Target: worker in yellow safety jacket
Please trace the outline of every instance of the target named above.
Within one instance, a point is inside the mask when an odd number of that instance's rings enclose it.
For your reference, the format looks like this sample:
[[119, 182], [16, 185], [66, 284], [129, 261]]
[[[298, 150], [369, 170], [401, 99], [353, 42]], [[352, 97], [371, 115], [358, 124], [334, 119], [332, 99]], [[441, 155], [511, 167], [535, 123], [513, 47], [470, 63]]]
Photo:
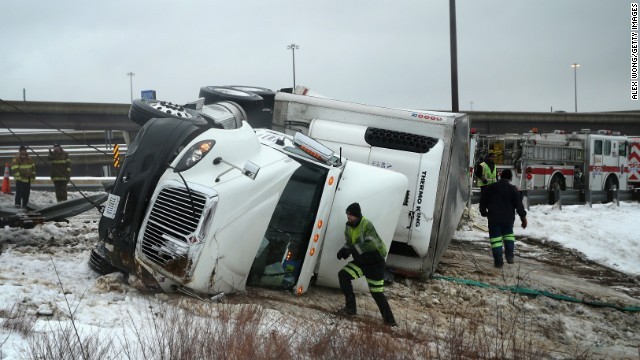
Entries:
[[356, 300], [352, 285], [352, 281], [364, 276], [367, 282], [369, 290], [379, 309], [385, 324], [391, 326], [397, 325], [388, 302], [384, 294], [384, 273], [386, 264], [385, 259], [387, 252], [386, 246], [377, 233], [372, 223], [362, 215], [359, 203], [353, 203], [346, 208], [347, 220], [345, 231], [345, 244], [336, 255], [339, 260], [343, 260], [352, 256], [353, 260], [343, 267], [338, 274], [340, 287], [345, 297], [346, 306], [338, 311], [339, 315], [348, 316], [357, 315]]
[[31, 183], [36, 179], [36, 168], [33, 161], [27, 152], [27, 146], [21, 145], [18, 152], [13, 159], [11, 168], [16, 185], [15, 207], [26, 207], [29, 201]]
[[495, 156], [493, 153], [489, 153], [485, 158], [484, 162], [477, 165], [474, 173], [477, 179], [477, 184], [480, 188], [482, 192], [487, 185], [497, 182], [497, 170], [494, 162]]

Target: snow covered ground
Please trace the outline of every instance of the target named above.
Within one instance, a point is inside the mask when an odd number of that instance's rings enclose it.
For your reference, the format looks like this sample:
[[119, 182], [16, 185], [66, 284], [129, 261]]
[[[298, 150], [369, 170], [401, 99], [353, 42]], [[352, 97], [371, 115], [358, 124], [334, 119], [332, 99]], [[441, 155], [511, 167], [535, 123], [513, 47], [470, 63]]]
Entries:
[[[640, 203], [623, 203], [618, 207], [613, 204], [594, 204], [592, 208], [582, 205], [563, 206], [561, 211], [549, 205], [542, 205], [531, 207], [527, 217], [528, 225], [526, 229], [522, 229], [518, 219], [514, 225], [515, 238], [526, 236], [556, 242], [567, 248], [574, 249], [582, 253], [588, 258], [596, 262], [629, 274], [640, 275], [640, 243]], [[487, 234], [478, 229], [471, 231], [458, 231], [454, 237], [458, 239], [474, 241], [487, 241]]]
[[[72, 313], [81, 334], [103, 332], [115, 336], [132, 333], [135, 323], [144, 324], [143, 318], [150, 308], [158, 308], [168, 302], [169, 296], [162, 294], [148, 294], [128, 285], [121, 275], [98, 276], [88, 266], [89, 253], [98, 238], [97, 232], [99, 215], [95, 210], [71, 219], [69, 223], [47, 223], [32, 229], [7, 228], [0, 230], [0, 324], [18, 309], [38, 317], [33, 330], [44, 333], [58, 329], [61, 324], [68, 323]], [[536, 206], [531, 208], [528, 216], [529, 226], [522, 230], [516, 222], [515, 237], [529, 237], [558, 243], [567, 248], [576, 250], [596, 262], [633, 276], [640, 275], [640, 237], [637, 233], [640, 219], [640, 203], [621, 203], [619, 208], [611, 204], [587, 206], [564, 206], [561, 211], [550, 206]], [[548, 318], [565, 324], [566, 340], [574, 346], [593, 343], [597, 350], [611, 358], [623, 358], [634, 353], [633, 342], [638, 346], [640, 337], [640, 315], [636, 313], [627, 314], [612, 310], [593, 309], [579, 305], [556, 305], [555, 300], [541, 299], [523, 300], [528, 308], [534, 309], [540, 322]], [[431, 280], [431, 284], [416, 284], [408, 282], [397, 282], [388, 288], [388, 295], [401, 327], [409, 327], [408, 323], [423, 321], [417, 318], [425, 314], [443, 312], [444, 303], [468, 302], [470, 307], [479, 308], [479, 304], [493, 302], [499, 293]], [[301, 304], [312, 303], [318, 318], [327, 318], [326, 313], [317, 310], [338, 308], [342, 300], [339, 293], [316, 288], [300, 298], [280, 293], [272, 296], [281, 298], [280, 302], [265, 302], [266, 306], [284, 313]], [[18, 359], [26, 354], [28, 340], [18, 332], [0, 327], [0, 359]], [[485, 244], [489, 241], [486, 233], [476, 228], [468, 227], [455, 233], [456, 240]], [[31, 202], [43, 206], [54, 203], [54, 195], [44, 192], [32, 192]], [[379, 316], [365, 294], [359, 303], [365, 303], [363, 312], [375, 318]], [[0, 207], [13, 204], [13, 196], [0, 195]], [[639, 306], [640, 299], [624, 298], [631, 305]], [[516, 253], [529, 245], [517, 243]], [[615, 339], [620, 336], [627, 338], [626, 342], [620, 343]], [[477, 208], [471, 214], [478, 222]], [[415, 308], [414, 312], [402, 308]], [[487, 249], [487, 262], [490, 256]]]

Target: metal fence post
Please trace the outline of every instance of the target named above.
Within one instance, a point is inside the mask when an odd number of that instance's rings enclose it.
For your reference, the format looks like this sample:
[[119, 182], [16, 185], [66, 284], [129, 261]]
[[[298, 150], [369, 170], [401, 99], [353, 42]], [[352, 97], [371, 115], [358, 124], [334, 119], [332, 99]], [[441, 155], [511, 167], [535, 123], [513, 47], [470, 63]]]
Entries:
[[614, 185], [612, 189], [613, 200], [614, 204], [618, 207], [620, 206], [619, 203], [619, 197], [618, 190], [617, 186]]
[[524, 204], [526, 210], [528, 211], [529, 209], [529, 198], [527, 190], [522, 190], [521, 193], [522, 200]]
[[586, 205], [590, 208], [592, 208], [592, 200], [591, 193], [590, 189], [586, 189], [585, 192], [585, 197]]

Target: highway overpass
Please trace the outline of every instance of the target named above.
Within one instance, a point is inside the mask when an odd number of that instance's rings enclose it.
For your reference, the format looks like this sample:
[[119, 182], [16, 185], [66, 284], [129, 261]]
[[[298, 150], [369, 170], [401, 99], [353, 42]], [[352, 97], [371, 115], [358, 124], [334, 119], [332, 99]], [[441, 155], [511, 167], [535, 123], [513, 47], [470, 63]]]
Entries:
[[[113, 175], [115, 171], [112, 166], [111, 144], [126, 144], [126, 132], [136, 133], [140, 126], [128, 119], [129, 104], [86, 103], [14, 101], [0, 101], [0, 164], [10, 161], [20, 144], [26, 144], [32, 148], [32, 154], [36, 159], [39, 175], [48, 175], [49, 165], [46, 159], [47, 149], [57, 142], [70, 151], [74, 165], [73, 176], [92, 176]], [[525, 133], [534, 128], [541, 132], [550, 132], [554, 130], [577, 131], [588, 128], [593, 131], [603, 129], [615, 131], [628, 135], [640, 135], [640, 112], [584, 113], [572, 113], [556, 112], [550, 113], [473, 111], [468, 113], [471, 120], [471, 127], [481, 134]], [[27, 129], [52, 129], [46, 132], [28, 133]], [[103, 150], [97, 151], [84, 144], [89, 144]], [[64, 133], [53, 129], [65, 129]]]
[[[71, 129], [82, 131], [93, 130], [110, 130], [137, 131], [140, 127], [128, 119], [129, 104], [86, 103], [13, 101], [0, 101], [0, 127], [16, 129], [46, 129], [50, 128]], [[629, 135], [640, 135], [640, 109], [636, 112], [577, 113], [555, 112], [544, 113], [526, 112], [508, 112], [474, 111], [467, 112], [471, 120], [471, 126], [483, 134], [523, 133], [533, 128], [538, 128], [539, 132], [550, 132], [554, 130], [577, 131], [587, 128], [592, 130], [607, 129]]]

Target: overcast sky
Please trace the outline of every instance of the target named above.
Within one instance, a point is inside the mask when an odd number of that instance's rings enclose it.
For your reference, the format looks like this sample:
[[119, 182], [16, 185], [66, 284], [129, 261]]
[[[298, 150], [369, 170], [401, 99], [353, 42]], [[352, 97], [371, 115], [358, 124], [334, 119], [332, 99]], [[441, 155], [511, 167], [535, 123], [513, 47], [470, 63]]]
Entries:
[[[133, 72], [133, 97], [140, 97], [140, 90], [155, 89], [159, 99], [180, 103], [196, 100], [201, 85], [250, 85], [277, 89], [293, 86], [292, 53], [286, 46], [294, 42], [301, 47], [295, 53], [296, 83], [333, 98], [381, 106], [443, 110], [451, 110], [449, 0], [337, 0], [309, 1], [303, 0], [163, 1], [110, 0], [106, 1], [70, 1], [0, 0], [0, 99], [22, 100], [24, 87], [27, 101], [44, 101], [128, 103], [130, 99], [130, 78], [126, 73]], [[456, 0], [460, 110], [547, 112], [553, 110], [574, 111], [574, 62], [581, 65], [577, 72], [578, 112], [640, 110], [640, 102], [630, 100], [631, 45], [631, 0]]]

